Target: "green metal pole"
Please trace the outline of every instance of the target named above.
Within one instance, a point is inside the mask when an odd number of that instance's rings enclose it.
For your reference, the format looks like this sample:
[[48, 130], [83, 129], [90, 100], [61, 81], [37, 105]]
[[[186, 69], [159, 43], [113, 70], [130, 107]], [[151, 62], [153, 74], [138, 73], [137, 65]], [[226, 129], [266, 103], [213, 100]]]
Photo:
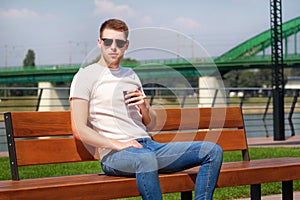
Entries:
[[297, 32], [295, 32], [294, 35], [294, 54], [297, 55]]

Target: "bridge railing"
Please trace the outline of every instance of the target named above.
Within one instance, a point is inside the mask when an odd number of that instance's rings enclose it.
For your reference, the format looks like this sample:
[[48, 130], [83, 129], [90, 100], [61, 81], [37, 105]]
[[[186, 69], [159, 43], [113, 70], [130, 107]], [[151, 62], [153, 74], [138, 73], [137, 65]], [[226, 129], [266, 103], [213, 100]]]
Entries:
[[[146, 94], [153, 107], [175, 107], [222, 106], [241, 106], [243, 111], [247, 134], [248, 137], [268, 137], [273, 135], [273, 117], [272, 92], [271, 88], [226, 88], [222, 89], [214, 88], [210, 89], [204, 88], [144, 88]], [[69, 110], [69, 101], [68, 97], [69, 91], [69, 87], [42, 88], [34, 87], [6, 87], [0, 89], [0, 113], [11, 111], [29, 111], [52, 110]], [[298, 100], [299, 94], [299, 89], [285, 89], [285, 136], [300, 135], [300, 105]], [[1, 113], [0, 118], [0, 151], [2, 151], [6, 142], [5, 133], [5, 128], [3, 122], [3, 116]], [[66, 96], [50, 96], [46, 97], [42, 95], [50, 91], [64, 93]]]

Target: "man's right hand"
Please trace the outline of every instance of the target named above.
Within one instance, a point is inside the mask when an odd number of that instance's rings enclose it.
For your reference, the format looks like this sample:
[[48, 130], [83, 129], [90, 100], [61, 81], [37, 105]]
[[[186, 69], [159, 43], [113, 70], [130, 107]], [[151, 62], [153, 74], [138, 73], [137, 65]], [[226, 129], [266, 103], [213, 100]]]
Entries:
[[124, 149], [132, 147], [137, 148], [143, 148], [143, 147], [140, 143], [135, 140], [133, 140], [125, 142], [121, 142], [114, 140], [111, 141], [115, 147], [114, 149], [118, 150], [119, 151], [123, 150]]

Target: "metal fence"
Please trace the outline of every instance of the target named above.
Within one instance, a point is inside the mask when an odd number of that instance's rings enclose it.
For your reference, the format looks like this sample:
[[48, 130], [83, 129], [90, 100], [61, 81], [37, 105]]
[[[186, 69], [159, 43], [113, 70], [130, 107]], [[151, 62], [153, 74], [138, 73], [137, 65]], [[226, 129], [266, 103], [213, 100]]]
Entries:
[[[153, 107], [208, 107], [231, 106], [241, 106], [243, 112], [247, 134], [247, 137], [273, 137], [273, 117], [272, 90], [269, 88], [225, 88], [221, 89], [217, 88], [166, 88], [158, 87], [156, 88], [144, 88], [147, 97]], [[0, 89], [0, 112], [3, 113], [9, 111], [33, 111], [56, 110], [69, 110], [69, 87], [40, 88], [36, 87], [6, 87]], [[300, 107], [298, 101], [299, 89], [285, 89], [285, 136], [300, 135]], [[6, 150], [6, 143], [5, 130], [2, 113], [0, 119], [0, 152]]]

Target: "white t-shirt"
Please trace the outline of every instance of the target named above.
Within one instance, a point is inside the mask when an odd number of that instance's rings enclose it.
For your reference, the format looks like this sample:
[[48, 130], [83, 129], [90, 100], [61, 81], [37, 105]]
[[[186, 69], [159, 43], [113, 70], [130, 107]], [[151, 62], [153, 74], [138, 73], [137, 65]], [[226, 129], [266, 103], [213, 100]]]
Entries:
[[[125, 68], [120, 66], [116, 69], [112, 68], [104, 67], [96, 63], [79, 70], [74, 77], [70, 89], [70, 98], [79, 98], [89, 101], [89, 109], [88, 124], [100, 134], [108, 138], [116, 139], [122, 142], [128, 141], [139, 138], [150, 137], [146, 131], [146, 128], [142, 121], [142, 116], [138, 107], [139, 106], [129, 106], [125, 104], [123, 91], [133, 90], [140, 87], [143, 92], [140, 80], [134, 71], [130, 68]], [[99, 148], [100, 156], [101, 158], [112, 150]]]

